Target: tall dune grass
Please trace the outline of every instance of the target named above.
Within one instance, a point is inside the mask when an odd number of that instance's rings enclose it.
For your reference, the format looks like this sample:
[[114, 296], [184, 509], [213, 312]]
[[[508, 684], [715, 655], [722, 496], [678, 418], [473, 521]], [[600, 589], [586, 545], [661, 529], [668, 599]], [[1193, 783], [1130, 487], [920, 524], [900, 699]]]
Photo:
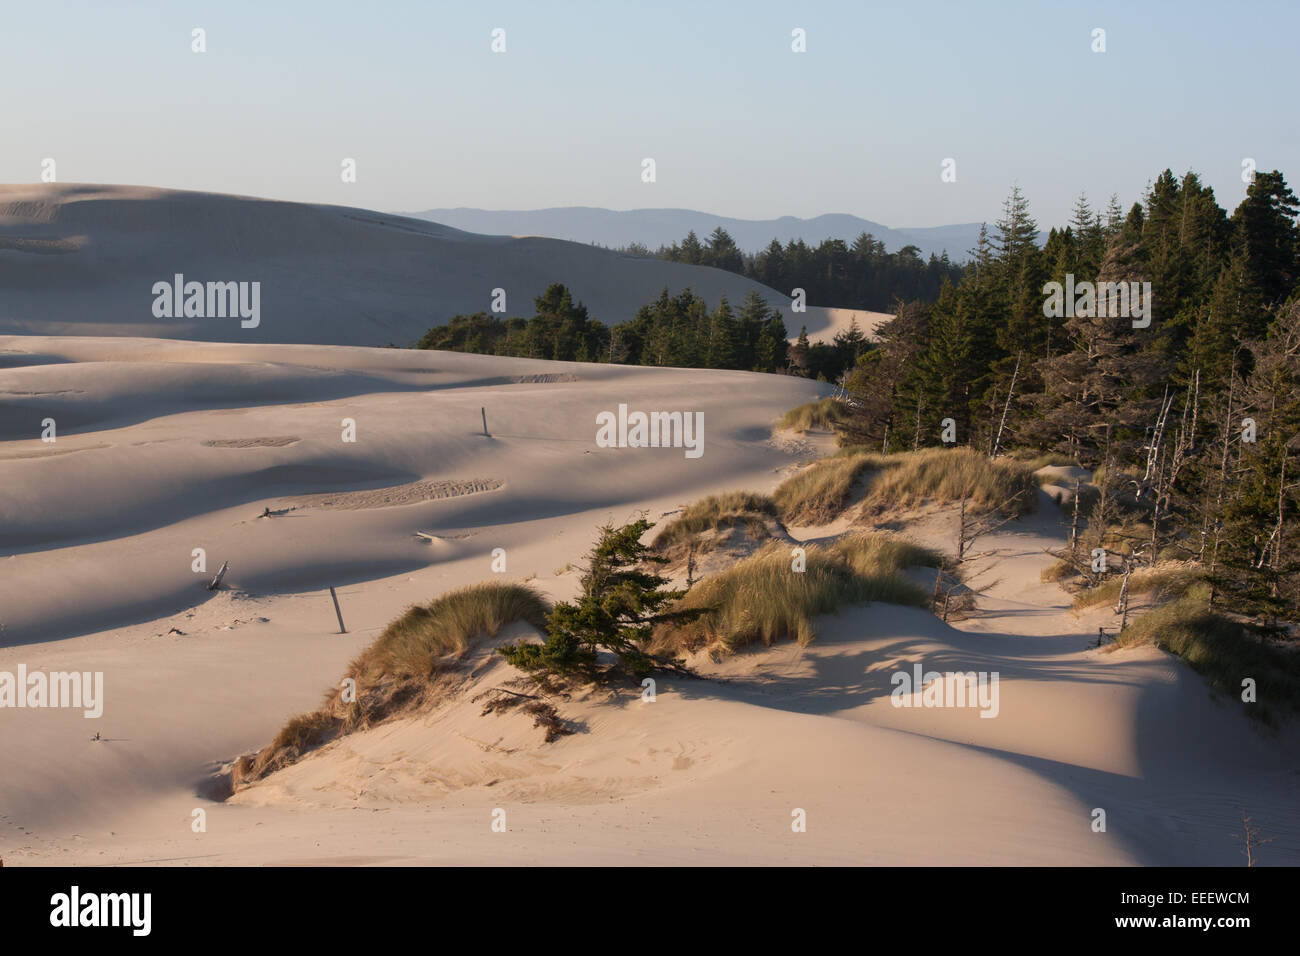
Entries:
[[777, 488], [772, 495], [783, 521], [789, 524], [809, 525], [826, 523], [834, 518], [848, 506], [857, 482], [868, 470], [885, 468], [888, 456], [854, 450], [847, 454], [842, 452], [817, 462], [793, 475]]
[[[1130, 594], [1150, 594], [1157, 599], [1180, 598], [1205, 577], [1200, 566], [1192, 562], [1178, 561], [1159, 562], [1154, 568], [1143, 568], [1135, 570], [1129, 576], [1128, 590]], [[1109, 575], [1100, 585], [1076, 593], [1073, 600], [1074, 607], [1078, 609], [1117, 602], [1122, 586], [1122, 574]]]
[[833, 430], [849, 418], [849, 413], [844, 404], [830, 397], [826, 397], [797, 407], [787, 412], [778, 420], [777, 425], [780, 429], [804, 432], [813, 429]]
[[1137, 618], [1108, 645], [1108, 650], [1149, 644], [1174, 654], [1185, 661], [1216, 690], [1234, 699], [1241, 699], [1244, 678], [1256, 681], [1257, 702], [1244, 704], [1247, 714], [1268, 724], [1275, 724], [1284, 713], [1300, 711], [1300, 657], [1293, 648], [1274, 646], [1245, 625], [1207, 608], [1208, 585], [1197, 584], [1176, 600], [1151, 610]]
[[927, 502], [945, 504], [966, 499], [975, 512], [998, 510], [1013, 517], [1028, 513], [1036, 507], [1037, 482], [1029, 466], [1006, 458], [993, 459], [965, 447], [949, 449], [936, 448], [886, 455], [850, 447], [799, 472], [778, 487], [773, 497], [786, 524], [821, 524], [833, 519], [850, 505], [858, 479], [866, 480], [863, 508], [870, 513], [893, 508], [911, 508]]
[[429, 699], [440, 672], [465, 654], [477, 639], [495, 637], [505, 626], [521, 620], [544, 632], [550, 608], [545, 598], [527, 585], [499, 582], [486, 582], [448, 592], [426, 605], [413, 606], [386, 627], [379, 637], [350, 663], [344, 676], [356, 682], [352, 701], [345, 701], [339, 689], [329, 689], [318, 710], [291, 718], [269, 745], [256, 755], [241, 757], [231, 772], [232, 790], [245, 786], [299, 760], [306, 753], [342, 735], [370, 726]]
[[776, 518], [778, 508], [769, 497], [752, 492], [740, 491], [706, 497], [688, 506], [678, 517], [659, 532], [652, 543], [660, 551], [669, 551], [679, 547], [705, 531], [719, 531], [728, 527], [743, 525], [755, 539], [760, 540], [769, 536], [768, 522]]
[[540, 594], [527, 585], [499, 582], [483, 582], [443, 594], [428, 605], [413, 606], [386, 627], [376, 641], [362, 652], [349, 667], [348, 675], [356, 679], [359, 686], [381, 679], [429, 679], [448, 657], [460, 657], [468, 650], [472, 640], [481, 636], [495, 637], [503, 627], [516, 621], [525, 621], [540, 630], [545, 630], [550, 606]]
[[679, 603], [680, 608], [704, 612], [689, 624], [656, 630], [651, 649], [656, 652], [694, 650], [707, 646], [728, 652], [748, 644], [794, 639], [804, 646], [815, 638], [814, 617], [835, 612], [846, 605], [878, 601], [928, 608], [930, 596], [900, 573], [909, 565], [940, 566], [940, 555], [887, 534], [863, 534], [842, 538], [829, 547], [812, 546], [806, 549], [806, 569], [793, 571], [791, 549], [773, 542], [755, 554], [694, 586]]
[[1049, 466], [1064, 467], [1077, 466], [1078, 462], [1070, 456], [1060, 452], [1049, 452], [1036, 455], [1023, 454], [1012, 452], [1010, 457], [1032, 470], [1036, 470]]

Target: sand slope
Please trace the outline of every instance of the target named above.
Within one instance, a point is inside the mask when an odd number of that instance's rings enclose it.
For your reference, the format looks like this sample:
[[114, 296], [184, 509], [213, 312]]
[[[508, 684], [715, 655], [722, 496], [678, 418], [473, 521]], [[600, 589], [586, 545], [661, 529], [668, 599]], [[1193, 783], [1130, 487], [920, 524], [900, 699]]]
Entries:
[[[425, 221], [361, 209], [139, 187], [74, 184], [0, 185], [0, 333], [151, 336], [211, 341], [389, 345], [407, 345], [451, 316], [491, 310], [494, 288], [506, 290], [506, 315], [533, 315], [533, 299], [554, 282], [565, 283], [595, 318], [611, 325], [628, 319], [667, 288], [674, 294], [690, 286], [714, 306], [723, 294], [737, 307], [751, 290], [784, 311], [792, 338], [806, 321], [810, 333], [833, 323], [827, 311], [816, 307], [797, 316], [790, 313], [789, 290], [776, 291], [722, 270], [628, 257], [593, 246], [553, 239], [476, 235]], [[189, 282], [260, 281], [260, 325], [243, 329], [238, 318], [154, 318], [152, 286], [179, 273]]]
[[[483, 717], [475, 696], [513, 675], [486, 647], [472, 661], [468, 687], [438, 710], [345, 738], [222, 803], [207, 788], [222, 764], [265, 745], [289, 716], [313, 708], [350, 659], [408, 604], [490, 576], [492, 549], [505, 548], [508, 579], [528, 579], [555, 598], [569, 597], [596, 525], [647, 511], [654, 520], [705, 494], [736, 488], [770, 490], [801, 456], [769, 436], [772, 419], [826, 387], [776, 376], [577, 365], [380, 349], [201, 344], [152, 340], [0, 337], [0, 624], [0, 669], [103, 671], [105, 716], [93, 721], [70, 709], [0, 711], [0, 854], [8, 865], [52, 863], [869, 863], [1240, 864], [1240, 812], [1273, 841], [1258, 852], [1263, 863], [1300, 863], [1296, 733], [1264, 733], [1179, 662], [1152, 650], [1107, 655], [1087, 648], [1097, 623], [1073, 617], [1065, 594], [1037, 577], [1065, 530], [1045, 493], [1040, 513], [981, 542], [994, 586], [975, 615], [950, 627], [923, 611], [876, 605], [825, 618], [812, 647], [783, 645], [700, 668], [719, 680], [660, 680], [653, 704], [630, 693], [579, 694], [559, 707], [578, 732], [549, 745], [521, 713]], [[692, 461], [679, 450], [595, 448], [594, 414], [619, 405], [705, 412], [705, 455]], [[966, 709], [901, 709], [890, 706], [891, 674], [918, 661], [931, 670], [998, 670], [1002, 681], [997, 719]], [[951, 537], [950, 516], [912, 516], [907, 533], [941, 547]], [[338, 634], [327, 586], [337, 586], [349, 634]], [[202, 585], [228, 559], [227, 589], [212, 595]], [[61, 422], [54, 446], [36, 437], [47, 414]], [[207, 548], [208, 573], [191, 571], [192, 548]], [[358, 442], [341, 442], [342, 418], [356, 421]], [[1094, 807], [1107, 810], [1107, 832], [1090, 830]], [[792, 811], [807, 812], [807, 833], [791, 832]], [[506, 833], [491, 830], [496, 809], [506, 811]], [[824, 529], [794, 529], [795, 539], [814, 540]]]
[[[209, 577], [191, 570], [193, 548], [205, 548], [212, 571], [230, 559], [230, 583], [251, 591], [340, 584], [472, 554], [489, 564], [491, 548], [535, 540], [537, 520], [599, 514], [625, 518], [636, 506], [674, 506], [704, 490], [759, 476], [794, 458], [768, 447], [771, 419], [826, 389], [806, 380], [739, 373], [568, 364], [403, 350], [173, 343], [159, 341], [0, 337], [10, 367], [0, 370], [0, 452], [7, 479], [0, 487], [0, 546], [8, 555], [0, 593], [5, 642], [74, 634], [195, 603]], [[596, 415], [622, 403], [634, 409], [699, 411], [705, 415], [705, 454], [690, 460], [682, 449], [605, 449], [595, 446]], [[473, 531], [474, 538], [449, 538], [435, 550], [417, 531]], [[39, 440], [46, 418], [57, 422], [57, 442]], [[344, 442], [344, 418], [355, 422], [356, 442]], [[20, 366], [23, 354], [41, 356], [41, 364]], [[579, 525], [584, 539], [595, 520], [586, 517]], [[484, 408], [492, 437], [481, 435]], [[735, 396], [750, 393], [742, 408]]]

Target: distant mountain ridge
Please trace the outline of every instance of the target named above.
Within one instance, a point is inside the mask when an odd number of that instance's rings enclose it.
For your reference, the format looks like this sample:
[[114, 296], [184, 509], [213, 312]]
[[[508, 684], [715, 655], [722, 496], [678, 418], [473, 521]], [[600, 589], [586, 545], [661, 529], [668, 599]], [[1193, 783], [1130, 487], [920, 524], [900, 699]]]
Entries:
[[686, 209], [639, 209], [620, 211], [594, 207], [573, 206], [533, 210], [486, 210], [466, 207], [434, 209], [403, 214], [479, 234], [546, 237], [619, 248], [639, 242], [652, 250], [680, 241], [692, 230], [702, 241], [719, 225], [729, 233], [740, 249], [751, 254], [765, 248], [774, 238], [786, 243], [799, 238], [813, 246], [826, 239], [842, 239], [850, 243], [864, 231], [884, 243], [887, 251], [895, 252], [907, 245], [917, 246], [923, 259], [946, 252], [952, 262], [965, 261], [978, 239], [981, 222], [899, 230], [849, 214], [824, 214], [807, 220], [792, 216], [763, 220], [745, 220]]

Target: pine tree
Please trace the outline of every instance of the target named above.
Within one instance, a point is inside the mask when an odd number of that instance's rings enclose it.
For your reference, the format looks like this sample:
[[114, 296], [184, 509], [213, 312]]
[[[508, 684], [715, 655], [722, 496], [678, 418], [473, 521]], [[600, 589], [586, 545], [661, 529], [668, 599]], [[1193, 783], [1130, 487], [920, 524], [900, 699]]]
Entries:
[[1124, 213], [1117, 194], [1112, 194], [1108, 202], [1104, 227], [1104, 238], [1107, 243], [1113, 239], [1118, 234], [1124, 223]]
[[689, 264], [702, 264], [704, 256], [704, 249], [694, 231], [691, 230], [683, 241], [676, 260]]
[[971, 439], [971, 384], [976, 375], [972, 365], [972, 334], [967, 322], [966, 305], [955, 287], [947, 285], [930, 311], [930, 327], [925, 346], [905, 374], [899, 388], [909, 407], [919, 406], [923, 411], [924, 417], [920, 427], [923, 445], [938, 444], [940, 419], [954, 418], [959, 438], [964, 444]]
[[1256, 363], [1245, 385], [1245, 408], [1256, 421], [1256, 442], [1238, 441], [1238, 457], [1227, 485], [1219, 518], [1216, 559], [1211, 580], [1224, 605], [1253, 617], [1268, 627], [1276, 627], [1281, 618], [1295, 620], [1300, 611], [1300, 300], [1293, 300], [1276, 315], [1265, 340], [1249, 343]]
[[901, 443], [900, 427], [904, 413], [910, 414], [913, 404], [912, 396], [903, 394], [905, 380], [910, 376], [929, 337], [931, 319], [929, 306], [918, 302], [900, 304], [894, 318], [876, 329], [879, 346], [862, 353], [856, 366], [847, 375], [845, 384], [850, 396], [853, 414], [841, 428], [847, 441], [858, 444], [880, 444], [888, 433], [891, 447]]
[[772, 372], [782, 372], [787, 370], [789, 362], [789, 347], [787, 330], [778, 310], [772, 310], [763, 329], [758, 351], [759, 371]]
[[765, 301], [752, 289], [746, 296], [737, 319], [737, 343], [736, 368], [757, 371], [775, 371], [773, 366], [762, 367], [764, 361], [760, 356], [760, 342], [763, 337], [765, 324], [768, 318], [768, 311]]
[[783, 291], [788, 291], [787, 287], [784, 249], [778, 240], [773, 239], [767, 248], [757, 256], [751, 274], [756, 280], [771, 288]]
[[744, 273], [744, 258], [731, 236], [720, 225], [714, 230], [709, 239], [702, 258], [703, 263], [718, 268], [737, 273]]
[[[522, 641], [498, 649], [514, 666], [528, 671], [597, 680], [621, 675], [638, 679], [659, 669], [680, 667], [679, 661], [656, 657], [641, 649], [657, 625], [685, 622], [700, 613], [668, 610], [685, 592], [666, 589], [670, 580], [644, 568], [649, 565], [666, 563], [666, 559], [655, 555], [639, 539], [650, 528], [650, 521], [641, 518], [621, 527], [603, 526], [581, 579], [581, 593], [576, 601], [556, 603], [548, 623], [546, 640], [540, 644]], [[603, 662], [600, 652], [612, 653], [614, 661]]]
[[1287, 185], [1281, 173], [1276, 171], [1257, 174], [1247, 190], [1247, 196], [1234, 212], [1232, 221], [1236, 251], [1243, 257], [1267, 306], [1271, 308], [1278, 306], [1291, 294], [1300, 278], [1300, 234], [1295, 223], [1300, 202]]
[[1011, 193], [1003, 203], [1003, 218], [994, 223], [998, 234], [994, 244], [998, 260], [1004, 265], [1015, 263], [1037, 247], [1038, 223], [1030, 216], [1028, 202], [1018, 185], [1013, 185]]
[[745, 368], [738, 363], [741, 352], [738, 323], [724, 295], [710, 317], [709, 337], [705, 365], [710, 368], [724, 369]]
[[1092, 210], [1085, 194], [1081, 192], [1074, 203], [1069, 228], [1073, 242], [1074, 258], [1069, 271], [1073, 272], [1077, 278], [1091, 280], [1099, 269], [1104, 250], [1104, 241], [1103, 228], [1099, 219]]
[[[1089, 316], [1076, 315], [1065, 320], [1065, 330], [1073, 348], [1037, 363], [1045, 388], [1033, 398], [1040, 416], [1026, 428], [1029, 434], [1095, 468], [1108, 454], [1130, 459], [1144, 440], [1147, 426], [1154, 420], [1161, 400], [1150, 393], [1167, 379], [1167, 365], [1160, 355], [1143, 349], [1146, 340], [1132, 328], [1130, 317], [1108, 315], [1108, 309], [1096, 307]], [[1143, 280], [1139, 232], [1130, 228], [1114, 238], [1098, 276], [1098, 282], [1130, 282]]]
[[810, 346], [806, 331], [806, 326], [802, 326], [795, 345], [789, 348], [789, 367], [792, 374], [808, 377], [810, 368]]

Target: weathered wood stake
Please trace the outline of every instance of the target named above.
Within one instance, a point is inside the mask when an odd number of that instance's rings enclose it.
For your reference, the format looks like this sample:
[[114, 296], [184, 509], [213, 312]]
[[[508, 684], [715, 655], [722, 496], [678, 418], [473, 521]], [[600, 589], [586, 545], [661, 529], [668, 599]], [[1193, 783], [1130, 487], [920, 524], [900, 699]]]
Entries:
[[332, 585], [329, 589], [333, 602], [340, 629], [340, 633], [347, 633], [341, 614], [341, 611], [335, 588]]
[[483, 426], [483, 433], [485, 437], [490, 437], [489, 433], [487, 429], [485, 407], [481, 407], [481, 411]]
[[208, 590], [213, 591], [217, 590], [224, 576], [228, 569], [228, 561], [224, 561], [218, 572], [208, 587]]

